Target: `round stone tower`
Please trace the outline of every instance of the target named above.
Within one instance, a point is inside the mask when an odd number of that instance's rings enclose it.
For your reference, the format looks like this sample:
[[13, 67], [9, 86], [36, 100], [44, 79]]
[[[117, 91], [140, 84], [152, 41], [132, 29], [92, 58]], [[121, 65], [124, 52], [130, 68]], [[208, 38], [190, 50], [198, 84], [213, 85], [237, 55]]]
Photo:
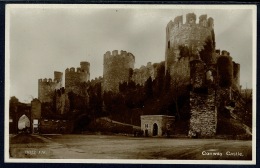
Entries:
[[[205, 51], [212, 50], [212, 53], [206, 54], [209, 57], [214, 57], [213, 53], [215, 49], [215, 37], [213, 28], [214, 24], [214, 20], [211, 18], [207, 19], [207, 15], [201, 15], [199, 18], [199, 23], [196, 23], [196, 15], [193, 13], [188, 13], [186, 16], [186, 23], [183, 23], [183, 16], [179, 16], [175, 17], [174, 21], [170, 21], [167, 25], [166, 30], [166, 39], [165, 62], [165, 70], [169, 71], [180, 58], [187, 57], [191, 60], [196, 59], [201, 59], [205, 62], [202, 58], [196, 58], [201, 54], [199, 54], [205, 47], [206, 46], [211, 48]], [[205, 60], [215, 60], [212, 58], [208, 58]]]
[[126, 82], [128, 82], [130, 77], [130, 73], [131, 69], [134, 69], [135, 58], [133, 54], [122, 50], [121, 51], [119, 55], [118, 50], [115, 50], [111, 52], [107, 51], [104, 55], [104, 61], [103, 76], [104, 80], [103, 87], [103, 91], [107, 91], [118, 92], [119, 90], [119, 83]]
[[233, 67], [232, 56], [231, 58], [228, 51], [223, 50], [217, 61], [217, 65], [219, 80], [219, 85], [222, 87], [230, 87], [232, 86], [233, 78]]
[[88, 62], [80, 62], [81, 73], [79, 74], [81, 74], [80, 78], [81, 82], [86, 82], [90, 80], [90, 63]]
[[59, 88], [63, 87], [62, 86], [62, 81], [63, 73], [62, 72], [54, 71], [54, 82], [56, 82], [60, 84]]

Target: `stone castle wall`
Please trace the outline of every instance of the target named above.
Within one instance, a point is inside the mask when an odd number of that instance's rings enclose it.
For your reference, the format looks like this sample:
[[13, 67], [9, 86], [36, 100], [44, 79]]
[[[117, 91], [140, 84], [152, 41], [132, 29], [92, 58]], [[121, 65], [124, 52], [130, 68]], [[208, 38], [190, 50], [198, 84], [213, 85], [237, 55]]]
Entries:
[[31, 121], [33, 121], [33, 119], [40, 119], [41, 117], [41, 102], [37, 99], [36, 98], [32, 100], [31, 103]]
[[72, 91], [73, 92], [76, 94], [80, 94], [82, 89], [80, 86], [81, 86], [81, 83], [86, 82], [88, 82], [90, 79], [90, 70], [89, 72], [90, 64], [87, 62], [81, 62], [80, 65], [82, 67], [78, 67], [75, 71], [75, 68], [67, 68], [65, 71], [65, 85], [66, 91], [67, 93]]
[[144, 85], [148, 78], [151, 77], [153, 81], [156, 78], [157, 74], [157, 72], [158, 64], [153, 64], [150, 62], [148, 62], [146, 66], [142, 66], [138, 69], [134, 69], [133, 76], [132, 74], [132, 79], [135, 83], [140, 85]]
[[113, 50], [112, 53], [109, 51], [104, 54], [104, 60], [103, 79], [103, 90], [106, 91], [118, 92], [119, 90], [119, 83], [126, 82], [130, 80], [131, 70], [132, 72], [134, 68], [135, 58], [133, 54], [121, 50], [121, 51], [120, 55], [117, 50]]
[[54, 75], [54, 80], [50, 79], [52, 78], [46, 79], [48, 78], [43, 79], [39, 79], [38, 82], [38, 98], [42, 103], [45, 102], [52, 102], [53, 100], [54, 92], [56, 89], [60, 89], [62, 86], [62, 73], [60, 72], [56, 72], [55, 70]]
[[194, 136], [192, 135], [196, 134], [199, 136], [206, 137], [211, 137], [215, 136], [217, 127], [217, 110], [215, 102], [216, 97], [215, 96], [215, 92], [213, 89], [209, 89], [209, 90], [208, 94], [204, 94], [192, 92], [190, 92], [190, 111], [191, 115], [190, 122], [190, 127], [189, 136]]
[[190, 61], [188, 57], [182, 57], [179, 61], [172, 64], [169, 70], [172, 80], [170, 81], [172, 81], [172, 85], [176, 85], [174, 84], [181, 82], [185, 82], [185, 83], [189, 81], [190, 77]]
[[91, 86], [93, 86], [98, 83], [101, 83], [102, 86], [103, 81], [103, 77], [99, 76], [98, 79], [96, 76], [96, 78], [91, 80], [90, 83]]
[[233, 65], [232, 58], [227, 51], [223, 50], [221, 55], [219, 56], [217, 60], [217, 64], [219, 80], [219, 85], [222, 87], [231, 87], [233, 82]]

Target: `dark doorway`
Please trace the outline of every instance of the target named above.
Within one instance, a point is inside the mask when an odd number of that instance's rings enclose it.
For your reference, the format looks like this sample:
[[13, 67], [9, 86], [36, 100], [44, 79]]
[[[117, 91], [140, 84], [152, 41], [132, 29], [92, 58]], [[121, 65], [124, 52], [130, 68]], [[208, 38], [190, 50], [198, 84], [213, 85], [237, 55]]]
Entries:
[[155, 122], [153, 125], [153, 136], [157, 136], [158, 134], [158, 126]]

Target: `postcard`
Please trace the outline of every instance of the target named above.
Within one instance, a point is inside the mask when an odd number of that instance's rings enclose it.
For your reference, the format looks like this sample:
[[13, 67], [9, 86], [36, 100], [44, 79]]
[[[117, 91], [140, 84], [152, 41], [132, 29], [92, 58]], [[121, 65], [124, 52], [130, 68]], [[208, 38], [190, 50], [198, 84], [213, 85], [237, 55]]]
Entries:
[[256, 164], [256, 5], [142, 5], [60, 4], [6, 4], [5, 74], [5, 163], [93, 163], [172, 164]]

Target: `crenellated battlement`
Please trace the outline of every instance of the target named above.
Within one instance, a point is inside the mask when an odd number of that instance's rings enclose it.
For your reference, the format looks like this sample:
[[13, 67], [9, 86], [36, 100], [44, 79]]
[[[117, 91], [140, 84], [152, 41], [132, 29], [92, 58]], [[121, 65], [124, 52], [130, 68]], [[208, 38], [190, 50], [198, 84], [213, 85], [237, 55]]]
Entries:
[[67, 68], [65, 71], [65, 73], [79, 73], [84, 72], [89, 73], [90, 63], [88, 62], [80, 62], [80, 67], [74, 68], [75, 67]]
[[61, 96], [61, 95], [65, 94], [65, 88], [63, 87], [59, 89], [54, 90], [56, 91], [55, 92], [57, 96]]
[[119, 83], [122, 82], [129, 81], [130, 79], [130, 69], [134, 69], [135, 57], [132, 53], [121, 50], [119, 54], [118, 50], [113, 50], [112, 53], [108, 50], [104, 55], [104, 59], [103, 63], [104, 67], [103, 71], [104, 83], [103, 81], [104, 86], [104, 88], [103, 86], [104, 91], [109, 91], [118, 92], [119, 90]]
[[50, 78], [38, 79], [38, 99], [42, 102], [51, 102], [54, 92], [56, 89], [60, 89], [62, 86], [62, 81], [63, 73], [61, 72], [55, 71], [54, 74], [54, 79]]
[[91, 82], [102, 81], [103, 79], [103, 77], [101, 76], [97, 77], [95, 77], [95, 78], [91, 80]]
[[61, 83], [62, 82], [63, 74], [62, 72], [54, 71], [54, 79], [50, 78], [46, 79], [48, 78], [38, 79], [38, 83], [43, 83], [50, 84], [54, 83], [52, 84]]
[[58, 80], [53, 79], [49, 78], [50, 79], [43, 78], [45, 79], [38, 79], [39, 84], [40, 83], [44, 83], [48, 84], [49, 82], [49, 84], [53, 83], [57, 84], [55, 83], [60, 83], [60, 81]]
[[118, 50], [113, 50], [112, 53], [112, 55], [110, 51], [107, 51], [104, 55], [104, 63], [110, 60], [122, 58], [125, 58], [135, 61], [135, 58], [133, 54], [129, 52], [122, 50], [121, 50], [119, 54]]
[[[186, 21], [187, 22], [183, 23], [183, 16], [176, 16], [173, 21], [171, 21], [167, 24], [166, 33], [166, 39], [165, 62], [165, 71], [171, 71], [171, 67], [179, 60], [179, 58], [186, 55], [183, 55], [185, 47], [189, 49], [190, 55], [193, 57], [197, 57], [200, 52], [204, 50], [205, 45], [212, 46], [211, 50], [215, 50], [215, 38], [214, 31], [213, 26], [214, 28], [214, 22], [213, 18], [209, 17], [205, 14], [201, 15], [197, 18], [196, 14], [192, 13], [186, 13]], [[204, 58], [207, 56], [203, 56], [203, 59], [209, 61], [209, 63], [215, 61], [215, 53], [211, 53], [213, 54], [208, 55], [208, 58]]]
[[153, 81], [156, 78], [157, 74], [157, 69], [159, 64], [153, 64], [150, 62], [148, 62], [145, 67], [143, 64], [140, 68], [138, 68], [134, 69], [134, 74], [133, 72], [132, 80], [137, 84], [144, 85], [146, 81], [149, 77], [151, 77]]
[[72, 67], [71, 68], [67, 68], [65, 71], [65, 73], [80, 73], [81, 72], [81, 68], [79, 67], [76, 68]]
[[90, 63], [88, 62], [83, 61], [81, 62], [80, 63], [80, 67], [74, 68], [75, 67], [67, 68], [65, 71], [65, 84], [66, 92], [70, 92], [71, 91], [77, 94], [81, 93], [80, 92], [80, 88], [79, 84], [83, 82], [88, 82], [90, 79]]
[[186, 14], [186, 24], [196, 24], [196, 15], [193, 13], [190, 13]]
[[231, 58], [230, 54], [231, 53], [225, 50], [220, 51], [222, 50], [219, 49], [216, 49], [215, 52], [215, 53], [217, 57], [222, 56], [230, 56]]
[[204, 26], [202, 27], [207, 27], [208, 23], [207, 25], [207, 15], [201, 15], [199, 18], [199, 25]]
[[[212, 17], [208, 18], [207, 19], [207, 15], [205, 14], [199, 16], [199, 22], [197, 22], [197, 16], [193, 13], [189, 13], [187, 14], [186, 15], [186, 21], [185, 25], [195, 25], [204, 27], [213, 28], [214, 28], [214, 19]], [[176, 17], [167, 24], [167, 28], [170, 29], [177, 29], [182, 27], [183, 24], [184, 26], [183, 20], [183, 16], [181, 15]]]
[[102, 83], [103, 81], [103, 77], [101, 76], [97, 77], [96, 78], [91, 80], [90, 83], [92, 86], [93, 86], [98, 83]]

